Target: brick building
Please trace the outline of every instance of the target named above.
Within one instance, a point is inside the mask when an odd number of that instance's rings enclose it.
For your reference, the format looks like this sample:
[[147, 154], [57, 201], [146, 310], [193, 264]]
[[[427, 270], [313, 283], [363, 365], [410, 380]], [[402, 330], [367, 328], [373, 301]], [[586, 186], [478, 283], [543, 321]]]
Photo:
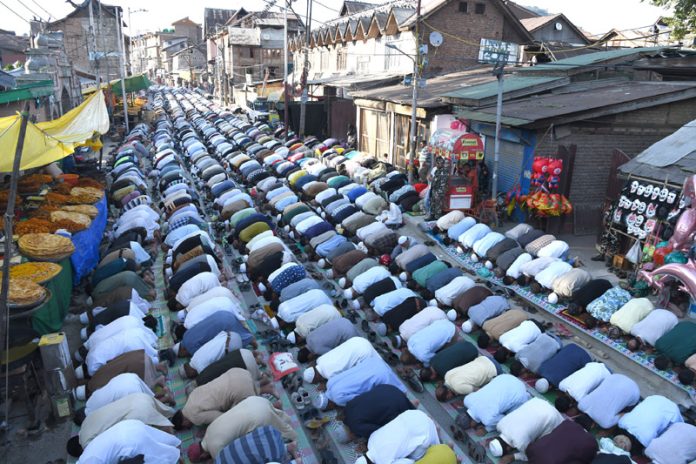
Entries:
[[[122, 7], [104, 4], [98, 0], [86, 0], [80, 4], [71, 3], [76, 9], [63, 18], [44, 25], [44, 30], [53, 32], [62, 31], [64, 35], [65, 48], [69, 58], [76, 70], [96, 76], [108, 81], [121, 77], [120, 52], [121, 44], [117, 14], [122, 14]], [[128, 50], [126, 49], [126, 60], [128, 63]]]
[[[609, 181], [622, 159], [618, 159], [615, 151], [619, 150], [632, 157], [692, 119], [696, 96], [696, 81], [664, 81], [656, 66], [650, 74], [629, 64], [652, 59], [664, 60], [661, 56], [667, 50], [660, 48], [646, 49], [627, 49], [582, 55], [550, 64], [521, 69], [505, 77], [506, 84], [501, 123], [503, 127], [501, 138], [498, 191], [506, 192], [519, 184], [523, 193], [529, 189], [533, 156], [564, 157], [566, 172], [562, 187], [574, 206], [574, 216], [564, 218], [561, 229], [578, 233], [595, 232], [600, 228], [601, 211], [611, 185]], [[454, 112], [471, 130], [484, 136], [486, 162], [492, 168], [496, 113], [494, 99], [496, 82], [448, 93], [442, 96], [453, 105]]]

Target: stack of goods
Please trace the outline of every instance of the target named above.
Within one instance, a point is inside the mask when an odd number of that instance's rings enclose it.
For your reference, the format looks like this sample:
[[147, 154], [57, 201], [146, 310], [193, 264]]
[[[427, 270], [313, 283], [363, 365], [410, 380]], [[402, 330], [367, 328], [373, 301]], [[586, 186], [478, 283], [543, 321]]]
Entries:
[[[10, 267], [10, 279], [16, 279], [29, 280], [39, 284], [43, 284], [49, 281], [55, 277], [61, 272], [62, 268], [59, 264], [47, 262], [28, 262]], [[0, 271], [0, 278], [2, 278], [2, 274]]]
[[28, 279], [14, 278], [11, 277], [10, 280], [8, 300], [9, 305], [18, 308], [25, 308], [37, 305], [43, 301], [47, 297], [47, 292], [45, 288], [33, 281]]
[[75, 250], [73, 243], [70, 239], [59, 235], [44, 233], [33, 233], [24, 235], [18, 241], [19, 247], [22, 254], [34, 259], [44, 261], [59, 261], [71, 255]]

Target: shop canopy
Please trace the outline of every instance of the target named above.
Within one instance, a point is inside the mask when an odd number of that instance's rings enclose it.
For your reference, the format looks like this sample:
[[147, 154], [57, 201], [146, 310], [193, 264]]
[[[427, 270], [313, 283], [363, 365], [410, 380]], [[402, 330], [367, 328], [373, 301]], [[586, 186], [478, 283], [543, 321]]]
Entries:
[[[124, 79], [126, 91], [128, 93], [148, 89], [152, 84], [146, 75], [142, 75], [132, 76]], [[110, 86], [112, 91], [116, 95], [122, 95], [121, 86], [121, 79], [116, 79], [109, 82], [109, 84], [102, 84], [102, 90]], [[95, 92], [97, 90], [96, 86], [87, 88], [82, 91], [83, 94], [87, 94]]]
[[482, 139], [476, 134], [448, 129], [441, 129], [434, 132], [429, 141], [429, 148], [434, 154], [447, 157], [453, 157], [464, 160], [482, 160], [484, 157], [484, 145]]
[[[24, 170], [41, 167], [63, 158], [73, 153], [75, 145], [81, 144], [99, 134], [103, 134], [109, 131], [109, 119], [103, 93], [100, 91], [91, 96], [80, 105], [57, 119], [50, 121], [38, 123], [28, 122], [21, 159], [20, 170]], [[22, 116], [18, 114], [10, 117], [0, 118], [0, 151], [5, 154], [0, 160], [0, 171], [5, 173], [12, 172], [14, 156], [19, 137]]]

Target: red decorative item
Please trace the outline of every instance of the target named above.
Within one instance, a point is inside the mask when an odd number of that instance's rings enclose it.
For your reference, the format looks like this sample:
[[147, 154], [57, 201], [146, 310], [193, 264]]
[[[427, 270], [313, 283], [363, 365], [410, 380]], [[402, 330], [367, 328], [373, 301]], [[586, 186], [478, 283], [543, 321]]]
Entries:
[[657, 267], [664, 265], [664, 260], [667, 255], [673, 251], [673, 247], [669, 244], [668, 246], [657, 248], [653, 254], [653, 261]]

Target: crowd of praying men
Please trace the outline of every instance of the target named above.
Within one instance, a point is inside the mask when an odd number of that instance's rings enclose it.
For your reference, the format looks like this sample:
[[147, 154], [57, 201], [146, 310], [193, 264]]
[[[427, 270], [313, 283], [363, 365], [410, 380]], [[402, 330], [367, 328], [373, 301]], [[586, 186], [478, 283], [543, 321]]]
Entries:
[[[336, 139], [288, 138], [264, 124], [252, 125], [186, 89], [159, 89], [149, 94], [157, 117], [152, 126], [136, 126], [112, 158], [109, 192], [114, 219], [101, 260], [90, 281], [91, 307], [81, 316], [83, 345], [75, 354], [80, 385], [74, 395], [86, 404], [74, 417], [81, 430], [68, 444], [68, 451], [82, 462], [179, 462], [183, 451], [191, 461], [256, 464], [302, 462], [297, 433], [279, 400], [283, 388], [299, 418], [316, 418], [335, 408], [342, 426], [332, 429], [338, 442], [360, 450], [359, 464], [454, 464], [459, 460], [447, 441], [450, 433], [476, 463], [491, 457], [503, 462], [623, 464], [644, 456], [659, 464], [688, 463], [696, 459], [696, 431], [692, 413], [659, 394], [642, 398], [636, 381], [609, 369], [577, 344], [567, 343], [550, 327], [513, 305], [501, 289], [477, 283], [476, 277], [436, 257], [432, 243], [399, 233], [403, 213], [420, 195], [404, 174], [364, 153], [343, 148]], [[568, 244], [523, 223], [500, 233], [457, 210], [438, 218], [433, 233], [481, 261], [507, 284], [528, 285], [533, 293], [550, 292], [549, 301], [569, 301], [569, 312], [593, 327], [599, 325], [614, 337], [626, 337], [633, 350], [655, 347], [657, 368], [677, 367], [681, 383], [692, 384], [696, 358], [696, 324], [677, 321], [675, 315], [587, 273], [568, 257]], [[450, 432], [444, 431], [413, 396], [424, 393], [431, 384], [440, 403], [462, 403]], [[185, 405], [177, 411], [174, 393], [166, 386], [173, 375], [187, 380]], [[176, 433], [194, 427], [206, 428], [201, 438], [183, 450]], [[152, 304], [156, 298], [165, 300], [171, 326]], [[154, 288], [159, 259], [164, 285], [159, 295]], [[175, 340], [172, 349], [162, 349], [159, 336]]]

